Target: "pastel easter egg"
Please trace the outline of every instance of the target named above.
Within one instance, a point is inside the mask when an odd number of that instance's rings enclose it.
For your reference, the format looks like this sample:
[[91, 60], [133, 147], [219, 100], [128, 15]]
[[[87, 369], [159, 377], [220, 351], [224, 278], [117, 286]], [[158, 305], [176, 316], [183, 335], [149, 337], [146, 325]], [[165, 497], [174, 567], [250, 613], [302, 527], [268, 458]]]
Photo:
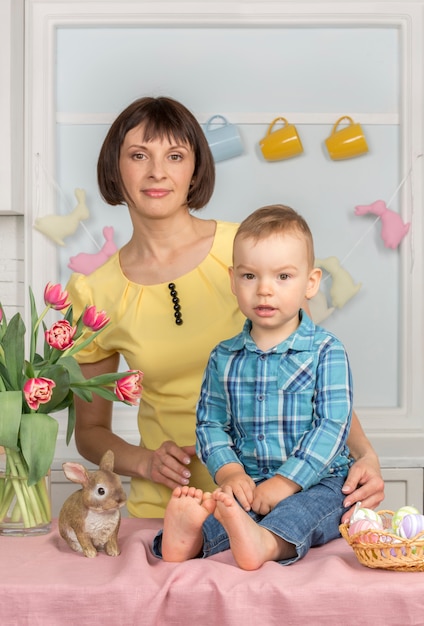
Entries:
[[[350, 523], [348, 531], [349, 536], [352, 536], [362, 531], [365, 531], [371, 529], [375, 529], [382, 530], [382, 525], [376, 520], [364, 519], [360, 519]], [[376, 533], [365, 533], [356, 537], [356, 541], [361, 541], [365, 543], [377, 543], [379, 540], [379, 535]]]
[[363, 507], [355, 510], [351, 521], [355, 522], [359, 520], [370, 520], [375, 521], [382, 525], [382, 521], [378, 513], [372, 509]]
[[424, 531], [424, 516], [419, 514], [406, 514], [402, 519], [399, 524], [398, 529], [398, 533], [401, 537], [409, 539], [416, 536], [419, 533]]
[[403, 506], [396, 511], [393, 516], [392, 521], [392, 528], [397, 534], [399, 525], [402, 520], [406, 515], [413, 514], [419, 514], [419, 510], [415, 507], [411, 506]]
[[[404, 556], [405, 556], [406, 552], [405, 548], [403, 547], [401, 547], [399, 552], [399, 549], [391, 549], [390, 552], [391, 556], [395, 557]], [[391, 543], [396, 544], [402, 543], [401, 540], [392, 539]]]

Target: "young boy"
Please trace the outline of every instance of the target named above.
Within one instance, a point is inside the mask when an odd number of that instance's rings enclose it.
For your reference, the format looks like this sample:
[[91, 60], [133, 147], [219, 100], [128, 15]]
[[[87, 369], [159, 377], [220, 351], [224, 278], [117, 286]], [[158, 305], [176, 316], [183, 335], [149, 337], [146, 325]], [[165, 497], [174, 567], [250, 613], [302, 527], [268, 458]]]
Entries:
[[159, 533], [154, 542], [154, 553], [167, 561], [182, 561], [200, 556], [204, 557], [231, 548], [235, 560], [242, 569], [252, 570], [271, 560], [289, 564], [303, 557], [311, 546], [321, 545], [339, 536], [338, 525], [344, 512], [342, 486], [351, 463], [345, 443], [349, 432], [352, 406], [351, 374], [345, 349], [333, 334], [313, 324], [301, 307], [318, 292], [322, 271], [314, 266], [313, 235], [304, 219], [289, 207], [276, 205], [260, 208], [241, 223], [234, 240], [233, 265], [230, 269], [231, 287], [247, 320], [242, 333], [219, 344], [212, 352], [205, 372], [197, 409], [197, 452], [220, 488], [211, 494], [192, 487], [178, 487], [174, 491], [165, 513], [163, 533]]

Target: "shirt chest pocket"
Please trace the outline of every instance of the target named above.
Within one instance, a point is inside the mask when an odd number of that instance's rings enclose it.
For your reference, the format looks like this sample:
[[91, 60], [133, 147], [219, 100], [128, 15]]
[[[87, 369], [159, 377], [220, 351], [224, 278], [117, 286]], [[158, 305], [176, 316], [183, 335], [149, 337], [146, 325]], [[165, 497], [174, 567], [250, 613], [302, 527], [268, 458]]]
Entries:
[[278, 389], [285, 393], [297, 393], [308, 392], [313, 393], [316, 381], [316, 365], [314, 356], [310, 355], [305, 358], [305, 352], [300, 355], [292, 354], [288, 355], [280, 361], [280, 365], [277, 378]]

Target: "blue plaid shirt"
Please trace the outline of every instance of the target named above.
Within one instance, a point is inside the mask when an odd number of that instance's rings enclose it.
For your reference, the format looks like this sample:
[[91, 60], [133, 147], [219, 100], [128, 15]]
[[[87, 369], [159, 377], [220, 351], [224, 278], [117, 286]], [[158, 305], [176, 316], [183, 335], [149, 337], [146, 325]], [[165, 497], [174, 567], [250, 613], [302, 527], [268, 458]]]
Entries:
[[265, 352], [259, 350], [250, 335], [251, 322], [247, 320], [241, 333], [233, 338], [222, 342], [212, 351], [203, 379], [199, 401], [197, 406], [196, 449], [212, 476], [225, 464], [236, 462], [241, 464], [254, 481], [258, 481], [280, 474], [306, 489], [328, 476], [346, 476], [351, 463], [348, 449], [345, 443], [350, 429], [352, 406], [352, 386], [351, 373], [346, 352], [342, 344], [333, 334], [314, 324], [304, 312], [300, 311], [300, 324], [296, 331], [282, 343]]

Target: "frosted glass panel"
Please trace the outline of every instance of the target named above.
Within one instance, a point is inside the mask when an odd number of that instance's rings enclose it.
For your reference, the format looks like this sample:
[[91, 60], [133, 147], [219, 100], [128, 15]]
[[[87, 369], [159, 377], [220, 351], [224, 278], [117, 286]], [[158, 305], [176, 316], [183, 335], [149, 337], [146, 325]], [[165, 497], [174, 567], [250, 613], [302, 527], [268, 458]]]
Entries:
[[59, 29], [57, 41], [58, 59], [58, 92], [57, 107], [59, 112], [119, 112], [124, 104], [144, 93], [173, 95], [195, 110], [219, 110], [224, 104], [227, 111], [267, 111], [272, 110], [309, 112], [344, 111], [375, 113], [396, 112], [399, 101], [399, 43], [400, 31], [396, 28], [257, 28], [113, 28]]
[[[359, 217], [354, 214], [355, 206], [381, 199], [390, 203], [390, 208], [400, 213], [402, 193], [408, 186], [396, 193], [401, 178], [400, 165], [401, 126], [394, 124], [363, 124], [370, 152], [358, 158], [337, 162], [330, 161], [323, 144], [333, 125], [314, 122], [314, 114], [400, 115], [400, 30], [395, 27], [376, 28], [366, 27], [297, 28], [279, 27], [243, 28], [57, 28], [57, 113], [61, 115], [57, 128], [57, 157], [58, 211], [64, 213], [72, 209], [74, 187], [85, 188], [90, 215], [60, 251], [61, 281], [67, 281], [69, 257], [82, 252], [96, 252], [103, 242], [102, 227], [114, 225], [116, 245], [123, 246], [132, 229], [125, 207], [107, 207], [99, 197], [96, 180], [96, 160], [108, 127], [101, 114], [115, 115], [134, 99], [144, 95], [168, 95], [183, 101], [195, 114], [210, 115], [226, 112], [239, 127], [245, 149], [244, 155], [217, 164], [217, 185], [212, 201], [201, 213], [202, 217], [238, 221], [259, 206], [271, 203], [286, 203], [305, 215], [314, 233], [317, 258], [336, 256], [361, 289], [343, 308], [337, 309], [322, 323], [342, 339], [348, 348], [354, 374], [356, 407], [395, 407], [399, 405], [400, 320], [401, 316], [401, 251], [386, 249], [381, 238], [381, 222], [371, 215]], [[267, 123], [240, 123], [236, 115], [274, 111], [306, 114], [311, 117], [298, 126], [305, 152], [292, 160], [265, 163], [257, 144], [267, 131]], [[324, 273], [323, 291], [328, 297], [332, 278]], [[77, 119], [91, 114], [91, 125]]]

